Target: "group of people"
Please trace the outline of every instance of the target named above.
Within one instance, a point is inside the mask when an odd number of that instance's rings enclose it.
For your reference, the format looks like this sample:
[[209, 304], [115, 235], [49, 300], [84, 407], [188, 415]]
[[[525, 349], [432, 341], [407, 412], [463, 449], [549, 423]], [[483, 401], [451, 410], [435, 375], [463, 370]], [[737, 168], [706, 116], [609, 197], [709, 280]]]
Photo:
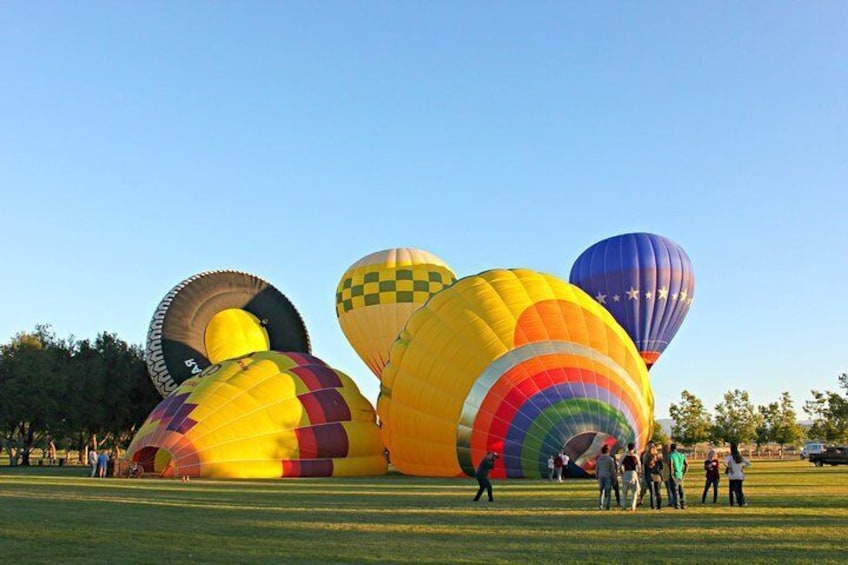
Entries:
[[[627, 451], [619, 460], [612, 456], [608, 444], [602, 447], [601, 453], [596, 460], [595, 470], [599, 488], [599, 509], [610, 510], [613, 492], [616, 500], [616, 505], [624, 509], [634, 510], [643, 503], [644, 497], [649, 494], [651, 509], [661, 510], [663, 506], [662, 491], [667, 491], [667, 506], [679, 509], [686, 509], [686, 495], [683, 483], [689, 470], [688, 460], [675, 444], [663, 444], [659, 449], [655, 443], [649, 442], [641, 454], [636, 453], [634, 443], [629, 443]], [[747, 506], [743, 491], [744, 469], [751, 464], [739, 451], [735, 443], [730, 446], [730, 454], [723, 460], [725, 472], [729, 481], [729, 505]], [[486, 491], [489, 503], [493, 501], [493, 491], [489, 475], [500, 455], [495, 452], [488, 452], [479, 463], [475, 475], [479, 488], [473, 500], [477, 503]], [[720, 465], [715, 451], [711, 450], [704, 461], [705, 482], [701, 502], [705, 504], [708, 493], [712, 488], [712, 503], [717, 503], [720, 474]], [[561, 451], [548, 459], [549, 480], [562, 482], [563, 470], [569, 463], [568, 455]]]
[[555, 477], [558, 482], [563, 482], [563, 473], [568, 467], [570, 460], [569, 456], [563, 451], [559, 451], [558, 453], [550, 456], [548, 460], [547, 465], [549, 472], [549, 481], [553, 481]]
[[[611, 505], [611, 491], [615, 494], [616, 504], [623, 509], [635, 510], [643, 501], [647, 492], [650, 496], [650, 508], [658, 510], [662, 509], [662, 490], [667, 492], [667, 506], [682, 510], [687, 507], [684, 481], [689, 470], [689, 464], [685, 454], [679, 451], [676, 444], [663, 444], [658, 451], [656, 443], [650, 442], [639, 456], [635, 453], [635, 443], [629, 443], [627, 452], [618, 460], [609, 454], [609, 446], [603, 446], [601, 455], [596, 459], [596, 474], [599, 486], [599, 509], [609, 510]], [[730, 454], [723, 460], [725, 472], [729, 481], [729, 505], [747, 506], [743, 491], [744, 470], [751, 463], [741, 455], [736, 444], [731, 444]], [[720, 465], [715, 451], [711, 450], [704, 461], [705, 482], [700, 503], [705, 504], [708, 493], [712, 488], [712, 502], [717, 503], [720, 474]], [[620, 492], [620, 483], [624, 483], [624, 496]]]
[[110, 456], [108, 451], [104, 450], [99, 453], [96, 449], [89, 449], [88, 454], [88, 463], [91, 468], [91, 477], [100, 477], [102, 478], [107, 477], [107, 473], [110, 463]]

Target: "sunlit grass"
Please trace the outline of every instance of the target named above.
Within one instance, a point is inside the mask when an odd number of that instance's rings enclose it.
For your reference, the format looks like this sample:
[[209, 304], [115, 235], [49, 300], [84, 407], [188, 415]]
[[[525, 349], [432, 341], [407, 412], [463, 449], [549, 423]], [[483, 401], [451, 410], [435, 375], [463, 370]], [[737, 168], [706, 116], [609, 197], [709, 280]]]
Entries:
[[745, 485], [749, 508], [728, 508], [725, 481], [717, 505], [701, 505], [702, 474], [696, 472], [687, 480], [688, 510], [597, 511], [595, 482], [571, 480], [562, 485], [536, 480], [495, 482], [495, 504], [470, 502], [477, 486], [472, 479], [417, 479], [394, 474], [376, 478], [255, 481], [195, 480], [188, 484], [170, 480], [90, 479], [82, 468], [0, 468], [0, 556], [7, 563], [42, 563], [91, 561], [141, 563], [366, 563], [370, 562], [497, 563], [558, 563], [589, 559], [601, 563], [635, 560], [642, 562], [816, 562], [845, 563], [844, 543], [848, 536], [848, 468], [814, 468], [800, 461], [756, 462]]

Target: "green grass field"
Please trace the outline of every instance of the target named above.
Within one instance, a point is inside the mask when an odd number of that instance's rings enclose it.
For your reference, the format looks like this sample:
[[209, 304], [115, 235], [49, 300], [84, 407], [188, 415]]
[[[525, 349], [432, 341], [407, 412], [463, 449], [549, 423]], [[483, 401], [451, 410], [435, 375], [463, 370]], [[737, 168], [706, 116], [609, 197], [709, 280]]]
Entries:
[[0, 558], [4, 563], [112, 562], [135, 563], [406, 563], [555, 563], [589, 560], [596, 562], [780, 563], [795, 562], [844, 563], [848, 560], [848, 467], [814, 468], [800, 461], [760, 462], [750, 467], [745, 489], [751, 505], [746, 508], [728, 507], [724, 479], [718, 505], [701, 505], [702, 473], [696, 472], [687, 480], [689, 507], [686, 511], [640, 509], [635, 512], [597, 511], [595, 482], [575, 479], [560, 485], [538, 480], [495, 481], [495, 504], [471, 502], [477, 484], [471, 479], [444, 480], [412, 478], [394, 474], [378, 478], [256, 481], [166, 480], [90, 479], [83, 468], [0, 468]]

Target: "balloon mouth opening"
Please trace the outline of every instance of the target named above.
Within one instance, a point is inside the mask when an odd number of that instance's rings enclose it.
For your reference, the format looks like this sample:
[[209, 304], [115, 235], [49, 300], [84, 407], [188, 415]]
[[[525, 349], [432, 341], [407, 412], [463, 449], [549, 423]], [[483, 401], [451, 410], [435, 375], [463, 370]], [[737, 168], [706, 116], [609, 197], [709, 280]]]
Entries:
[[132, 461], [140, 465], [145, 473], [159, 473], [163, 477], [175, 477], [177, 472], [175, 460], [171, 452], [163, 448], [152, 446], [147, 446], [140, 450], [132, 457]]
[[568, 439], [563, 446], [563, 450], [570, 458], [569, 472], [571, 476], [580, 476], [584, 477], [594, 473], [596, 456], [601, 453], [601, 449], [605, 445], [609, 446], [611, 454], [619, 450], [621, 446], [615, 437], [602, 432], [591, 431], [578, 434]]

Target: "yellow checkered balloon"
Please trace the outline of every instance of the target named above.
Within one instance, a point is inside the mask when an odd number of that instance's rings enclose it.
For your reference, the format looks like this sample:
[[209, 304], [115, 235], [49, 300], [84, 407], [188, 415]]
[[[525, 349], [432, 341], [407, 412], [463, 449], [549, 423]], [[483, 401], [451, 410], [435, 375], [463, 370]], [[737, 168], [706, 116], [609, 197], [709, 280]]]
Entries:
[[373, 253], [354, 263], [343, 275], [336, 291], [336, 312], [343, 332], [355, 350], [372, 371], [379, 378], [388, 360], [390, 348], [410, 316], [432, 296], [455, 282], [456, 277], [446, 263], [436, 256], [426, 251], [410, 248], [396, 248]]

